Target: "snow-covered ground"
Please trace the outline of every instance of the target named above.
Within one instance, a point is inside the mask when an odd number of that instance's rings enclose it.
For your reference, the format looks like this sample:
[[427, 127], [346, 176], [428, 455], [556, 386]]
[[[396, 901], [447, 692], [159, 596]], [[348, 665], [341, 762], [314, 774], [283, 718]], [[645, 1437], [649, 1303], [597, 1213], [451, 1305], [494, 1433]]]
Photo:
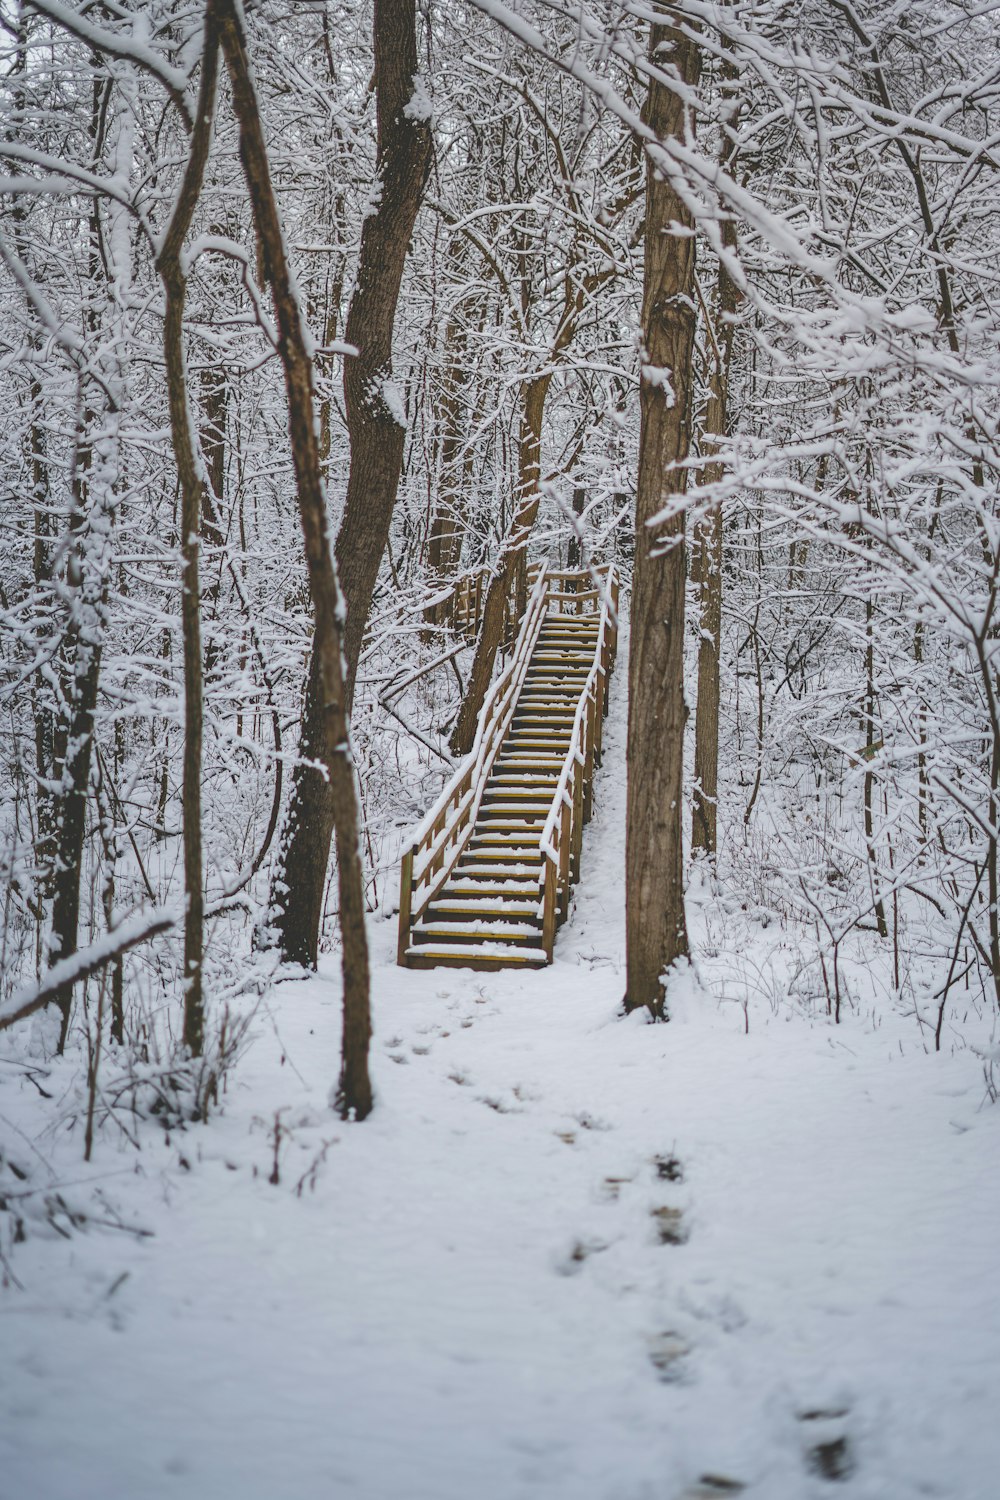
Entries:
[[[67, 1202], [102, 1191], [113, 1213], [151, 1237], [95, 1226], [7, 1247], [12, 1282], [0, 1298], [0, 1497], [4, 1500], [312, 1500], [692, 1500], [696, 1497], [994, 1500], [1000, 1492], [1000, 1182], [1000, 1108], [989, 1104], [981, 1059], [954, 1034], [938, 1056], [913, 1018], [899, 1015], [858, 977], [841, 1025], [775, 983], [745, 986], [739, 976], [763, 971], [775, 938], [703, 887], [692, 895], [691, 924], [700, 964], [673, 985], [669, 1026], [623, 1018], [623, 676], [621, 671], [575, 910], [544, 973], [403, 972], [393, 966], [394, 924], [374, 923], [377, 1112], [364, 1125], [342, 1125], [326, 1103], [339, 1055], [338, 968], [279, 988], [211, 1123], [168, 1137], [145, 1126], [140, 1151], [102, 1136], [90, 1168], [82, 1166], [79, 1131], [65, 1141], [39, 1132], [58, 1113], [0, 1048], [0, 1141], [55, 1173]], [[988, 1020], [968, 1035], [990, 1045]]]

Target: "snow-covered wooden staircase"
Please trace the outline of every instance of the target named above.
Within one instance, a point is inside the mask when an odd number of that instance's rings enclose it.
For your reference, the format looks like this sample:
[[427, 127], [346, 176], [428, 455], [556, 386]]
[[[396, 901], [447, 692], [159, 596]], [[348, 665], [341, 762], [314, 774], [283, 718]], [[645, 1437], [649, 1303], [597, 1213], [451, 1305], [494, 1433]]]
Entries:
[[591, 813], [593, 769], [600, 757], [601, 731], [617, 637], [617, 579], [613, 571], [554, 572], [542, 569], [536, 577], [515, 649], [484, 705], [475, 745], [423, 822], [403, 860], [398, 961], [408, 967], [456, 966], [480, 969], [541, 966], [552, 960], [555, 928], [568, 912], [569, 886], [578, 877], [583, 825]]

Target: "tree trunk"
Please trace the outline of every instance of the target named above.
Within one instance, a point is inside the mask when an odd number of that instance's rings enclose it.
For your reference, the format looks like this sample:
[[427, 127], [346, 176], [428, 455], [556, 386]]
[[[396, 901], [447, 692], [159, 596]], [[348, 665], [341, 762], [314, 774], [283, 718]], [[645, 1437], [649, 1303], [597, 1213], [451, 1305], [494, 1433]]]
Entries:
[[[664, 1017], [665, 971], [688, 952], [683, 893], [682, 781], [685, 710], [683, 678], [685, 559], [683, 512], [652, 530], [649, 522], [685, 489], [685, 471], [677, 467], [688, 456], [695, 324], [694, 291], [695, 246], [692, 216], [670, 183], [657, 173], [652, 159], [647, 168], [640, 438], [629, 679], [626, 875], [627, 1010], [647, 1006], [655, 1018]], [[650, 31], [650, 57], [664, 69], [675, 70], [688, 90], [696, 86], [701, 72], [698, 46], [670, 27], [654, 23]], [[688, 124], [682, 99], [654, 78], [649, 85], [648, 118], [659, 140], [687, 137]]]
[[[442, 376], [441, 392], [435, 404], [441, 446], [438, 488], [428, 529], [427, 552], [427, 571], [432, 585], [441, 586], [453, 575], [461, 555], [464, 536], [459, 513], [462, 480], [470, 458], [467, 450], [463, 461], [462, 392], [469, 355], [465, 319], [468, 310], [462, 301], [449, 318], [445, 336], [446, 361]], [[426, 617], [429, 624], [442, 624], [445, 619], [445, 604], [429, 607]]]
[[[89, 383], [83, 378], [84, 398], [74, 458], [66, 583], [70, 602], [65, 641], [67, 666], [63, 707], [53, 740], [54, 760], [60, 787], [54, 809], [54, 856], [51, 888], [53, 900], [48, 959], [53, 965], [75, 953], [78, 941], [80, 897], [95, 720], [106, 619], [108, 552], [112, 506], [107, 491], [106, 455], [100, 455], [96, 474], [92, 436], [98, 419], [89, 402]], [[89, 224], [89, 268], [91, 285], [96, 287], [101, 267], [99, 209], [96, 197], [92, 203]], [[92, 87], [90, 138], [95, 161], [101, 149], [101, 84], [96, 75]], [[72, 980], [56, 990], [54, 998], [62, 1013], [58, 1052], [65, 1048], [74, 986]], [[99, 332], [99, 316], [94, 302], [85, 310], [84, 323], [91, 337]]]
[[211, 3], [207, 7], [198, 105], [185, 172], [156, 263], [167, 295], [163, 337], [173, 447], [181, 491], [182, 623], [185, 712], [182, 785], [184, 882], [185, 890], [183, 1041], [193, 1057], [201, 1055], [204, 1045], [204, 1013], [203, 990], [204, 918], [201, 783], [203, 716], [203, 669], [201, 640], [200, 545], [205, 504], [205, 474], [193, 425], [184, 341], [184, 312], [188, 282], [181, 253], [199, 198], [210, 147], [215, 107], [219, 41], [217, 24]]
[[275, 196], [240, 14], [231, 0], [209, 0], [221, 18], [221, 40], [232, 87], [233, 104], [240, 131], [240, 151], [278, 325], [278, 352], [283, 365], [288, 405], [290, 442], [315, 622], [316, 698], [322, 706], [321, 756], [328, 780], [338, 863], [343, 984], [343, 1026], [342, 1061], [336, 1101], [344, 1117], [364, 1118], [370, 1113], [373, 1101], [368, 1068], [370, 1025], [369, 963], [366, 931], [358, 788], [350, 742], [346, 684], [343, 665], [342, 598], [327, 526], [327, 511], [318, 440], [317, 404], [308, 337], [286, 257], [284, 236]]
[[[432, 141], [430, 125], [415, 100], [416, 51], [415, 0], [376, 0], [374, 19], [375, 76], [378, 111], [378, 168], [381, 186], [378, 210], [364, 221], [356, 285], [348, 315], [344, 338], [360, 352], [345, 362], [344, 391], [351, 456], [345, 511], [336, 546], [336, 561], [345, 601], [346, 708], [350, 711], [363, 638], [377, 576], [387, 543], [402, 463], [405, 434], [390, 385], [393, 326], [406, 256], [430, 164]], [[323, 706], [314, 697], [322, 677], [317, 630], [308, 674], [299, 755], [271, 891], [272, 928], [286, 960], [316, 967], [321, 909], [334, 818], [332, 785], [309, 763], [322, 759]]]
[[[714, 858], [717, 851], [717, 827], [721, 630], [723, 607], [723, 567], [724, 523], [721, 502], [714, 503], [695, 529], [692, 572], [699, 588], [700, 619], [695, 744], [695, 778], [692, 815], [692, 848]], [[713, 371], [704, 422], [703, 452], [713, 453], [727, 432], [729, 386], [734, 330], [733, 319], [740, 295], [722, 260], [718, 269]], [[738, 76], [732, 66], [723, 66], [723, 95], [731, 101], [727, 114], [730, 130], [724, 133], [719, 159], [723, 170], [731, 171], [735, 147], [732, 135], [739, 118]], [[727, 218], [720, 227], [724, 248], [735, 252], [738, 237], [735, 224]], [[711, 462], [702, 471], [705, 485], [720, 484], [724, 471], [721, 463]]]

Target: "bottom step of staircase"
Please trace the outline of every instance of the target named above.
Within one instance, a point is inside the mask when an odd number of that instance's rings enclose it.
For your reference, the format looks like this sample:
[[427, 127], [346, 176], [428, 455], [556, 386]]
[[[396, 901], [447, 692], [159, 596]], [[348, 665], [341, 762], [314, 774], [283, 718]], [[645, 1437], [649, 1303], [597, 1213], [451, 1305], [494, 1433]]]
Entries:
[[547, 960], [544, 949], [532, 947], [469, 945], [449, 945], [434, 947], [428, 945], [410, 946], [406, 951], [407, 966], [413, 968], [428, 968], [446, 966], [482, 971], [519, 967], [532, 968], [546, 966]]

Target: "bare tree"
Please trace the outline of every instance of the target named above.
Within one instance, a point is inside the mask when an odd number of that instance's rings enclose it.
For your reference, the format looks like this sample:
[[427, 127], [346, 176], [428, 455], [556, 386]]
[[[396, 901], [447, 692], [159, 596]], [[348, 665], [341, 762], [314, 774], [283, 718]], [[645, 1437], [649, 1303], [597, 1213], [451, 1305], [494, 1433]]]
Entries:
[[345, 1117], [366, 1118], [373, 1103], [367, 1060], [370, 1037], [370, 991], [357, 778], [351, 749], [343, 652], [342, 598], [328, 534], [326, 500], [320, 460], [314, 372], [303, 317], [289, 267], [241, 17], [233, 0], [209, 0], [209, 8], [219, 19], [221, 42], [233, 92], [233, 104], [240, 130], [240, 151], [278, 325], [278, 348], [285, 376], [291, 447], [315, 623], [318, 698], [322, 736], [320, 748], [336, 835], [343, 956], [343, 1043], [338, 1105]]
[[184, 242], [197, 207], [210, 148], [216, 97], [219, 43], [217, 18], [210, 2], [206, 9], [199, 95], [187, 167], [156, 262], [167, 294], [163, 338], [173, 445], [181, 491], [182, 614], [185, 714], [183, 792], [185, 912], [183, 1040], [194, 1056], [201, 1055], [204, 1043], [203, 961], [204, 953], [204, 913], [201, 792], [203, 720], [203, 670], [201, 633], [200, 550], [205, 510], [206, 477], [192, 417], [184, 339], [184, 313], [188, 281], [182, 258]]
[[[378, 118], [377, 166], [379, 190], [376, 210], [364, 220], [356, 284], [344, 337], [358, 352], [345, 363], [344, 388], [351, 457], [345, 512], [336, 545], [337, 566], [343, 582], [346, 617], [344, 638], [347, 706], [351, 705], [358, 662], [376, 580], [387, 543], [402, 463], [405, 432], [401, 395], [392, 385], [392, 337], [403, 270], [430, 163], [432, 144], [429, 101], [417, 72], [415, 0], [376, 0], [374, 16], [375, 84]], [[332, 785], [316, 767], [325, 731], [320, 642], [317, 630], [308, 673], [299, 754], [271, 892], [272, 927], [285, 958], [314, 968], [317, 961], [321, 910], [335, 816]]]

